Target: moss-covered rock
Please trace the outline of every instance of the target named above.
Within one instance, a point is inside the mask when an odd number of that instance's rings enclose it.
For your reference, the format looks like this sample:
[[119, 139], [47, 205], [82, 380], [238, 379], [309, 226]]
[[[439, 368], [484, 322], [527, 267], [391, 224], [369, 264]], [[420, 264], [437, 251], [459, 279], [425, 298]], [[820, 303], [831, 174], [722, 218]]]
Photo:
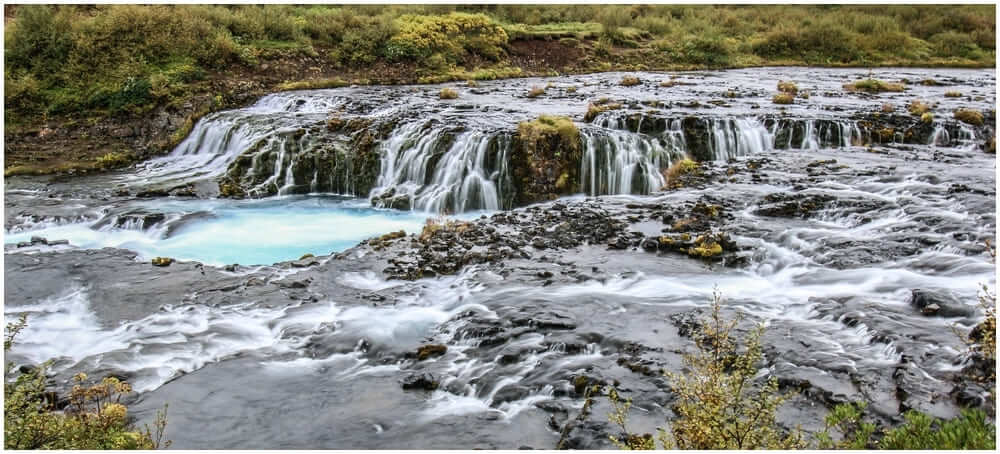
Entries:
[[511, 171], [516, 194], [515, 202], [519, 205], [554, 199], [561, 195], [571, 194], [579, 185], [579, 171], [583, 145], [579, 130], [568, 117], [542, 115], [537, 120], [520, 123], [513, 144], [511, 156]]

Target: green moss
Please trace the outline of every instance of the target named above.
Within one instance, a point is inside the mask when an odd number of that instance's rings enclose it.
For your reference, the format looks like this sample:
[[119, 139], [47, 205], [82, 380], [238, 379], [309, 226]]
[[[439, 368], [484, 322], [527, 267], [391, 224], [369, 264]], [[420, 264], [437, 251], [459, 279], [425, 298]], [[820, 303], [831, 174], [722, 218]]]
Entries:
[[521, 122], [518, 127], [518, 133], [522, 140], [530, 142], [536, 142], [547, 136], [558, 135], [561, 139], [561, 143], [565, 146], [574, 149], [578, 149], [580, 145], [580, 132], [570, 118], [563, 116], [541, 115], [536, 120], [527, 122]]
[[945, 97], [954, 98], [961, 97], [963, 93], [956, 91], [946, 91], [944, 95]]
[[97, 158], [96, 163], [99, 168], [104, 169], [112, 169], [126, 166], [132, 162], [134, 158], [130, 153], [114, 152], [110, 152]]

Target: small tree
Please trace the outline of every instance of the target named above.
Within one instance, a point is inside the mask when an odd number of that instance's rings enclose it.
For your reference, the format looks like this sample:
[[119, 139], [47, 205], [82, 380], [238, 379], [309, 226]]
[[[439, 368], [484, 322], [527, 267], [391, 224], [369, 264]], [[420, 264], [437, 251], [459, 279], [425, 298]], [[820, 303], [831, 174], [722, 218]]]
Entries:
[[[669, 432], [661, 428], [657, 437], [662, 447], [669, 449], [794, 449], [806, 447], [799, 429], [787, 434], [776, 424], [776, 410], [787, 398], [778, 393], [778, 382], [773, 377], [761, 383], [756, 383], [757, 367], [763, 358], [760, 340], [765, 328], [759, 325], [750, 333], [742, 350], [732, 337], [733, 331], [743, 317], [727, 320], [721, 314], [722, 299], [717, 289], [714, 293], [711, 313], [694, 336], [697, 351], [684, 356], [684, 364], [688, 370], [686, 374], [666, 373], [679, 400], [672, 408], [678, 417], [672, 421]], [[656, 447], [651, 435], [633, 435], [626, 429], [626, 417], [631, 404], [630, 399], [622, 402], [613, 389], [609, 394], [614, 411], [608, 418], [622, 429], [625, 438], [612, 437], [612, 442], [621, 449], [651, 449]]]

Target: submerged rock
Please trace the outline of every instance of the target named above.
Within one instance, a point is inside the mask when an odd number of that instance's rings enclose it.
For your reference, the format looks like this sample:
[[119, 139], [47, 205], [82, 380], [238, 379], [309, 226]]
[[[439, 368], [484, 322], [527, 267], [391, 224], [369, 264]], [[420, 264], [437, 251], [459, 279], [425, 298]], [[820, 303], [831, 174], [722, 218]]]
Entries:
[[914, 289], [912, 292], [911, 304], [922, 313], [929, 316], [934, 315], [942, 317], [970, 317], [975, 315], [975, 309], [960, 302], [952, 296], [944, 292], [925, 289]]

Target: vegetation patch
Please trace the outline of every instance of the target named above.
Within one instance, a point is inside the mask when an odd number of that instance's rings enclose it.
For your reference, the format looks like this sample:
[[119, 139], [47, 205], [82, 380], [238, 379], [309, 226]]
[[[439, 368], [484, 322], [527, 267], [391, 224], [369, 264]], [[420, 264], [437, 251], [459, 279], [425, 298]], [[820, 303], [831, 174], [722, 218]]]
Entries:
[[584, 116], [584, 121], [589, 123], [593, 121], [599, 114], [607, 111], [621, 109], [622, 105], [621, 103], [590, 103], [586, 113]]
[[633, 86], [641, 84], [641, 82], [639, 78], [634, 76], [626, 76], [620, 81], [620, 85], [625, 86]]
[[458, 92], [454, 89], [445, 87], [441, 89], [439, 93], [439, 99], [458, 99]]
[[576, 126], [569, 117], [562, 116], [542, 115], [535, 120], [527, 122], [521, 122], [518, 126], [518, 133], [520, 138], [527, 142], [537, 142], [547, 136], [558, 135], [561, 139], [561, 143], [567, 146], [579, 148], [580, 136], [580, 132]]
[[957, 98], [962, 96], [962, 93], [958, 91], [948, 91], [943, 95], [946, 97], [953, 98]]
[[[108, 377], [95, 384], [90, 384], [86, 375], [81, 373], [73, 377], [74, 386], [69, 396], [69, 404], [62, 410], [57, 409], [53, 393], [46, 388], [48, 363], [18, 374], [13, 381], [4, 382], [4, 448], [18, 450], [37, 449], [86, 450], [135, 449], [153, 449], [169, 447], [171, 441], [164, 441], [163, 436], [166, 425], [166, 408], [157, 414], [153, 428], [138, 429], [129, 422], [128, 409], [120, 402], [121, 397], [132, 392], [131, 386], [113, 377]], [[9, 352], [17, 335], [26, 325], [26, 315], [17, 321], [6, 325], [4, 347]], [[6, 364], [5, 377], [16, 375], [12, 364]]]
[[904, 91], [905, 87], [902, 83], [894, 83], [886, 82], [876, 79], [866, 79], [843, 85], [844, 89], [849, 92], [858, 92], [858, 91], [870, 93], [895, 92], [900, 92]]
[[779, 104], [786, 105], [794, 103], [795, 95], [788, 93], [779, 93], [773, 96], [772, 101], [775, 104]]
[[778, 91], [782, 93], [788, 93], [794, 96], [798, 93], [798, 89], [797, 85], [793, 82], [789, 81], [779, 81], [777, 85]]
[[908, 110], [911, 115], [917, 116], [921, 116], [924, 114], [929, 112], [931, 108], [928, 104], [922, 101], [918, 100], [912, 100], [908, 107]]
[[672, 188], [681, 187], [681, 177], [700, 173], [700, 167], [698, 163], [690, 159], [685, 158], [674, 163], [664, 172], [667, 187]]
[[964, 108], [954, 110], [954, 118], [965, 123], [976, 126], [982, 126], [984, 123], [984, 118], [982, 112], [974, 109]]
[[534, 86], [527, 92], [526, 96], [530, 98], [535, 98], [545, 94], [546, 90], [544, 87], [538, 86]]

